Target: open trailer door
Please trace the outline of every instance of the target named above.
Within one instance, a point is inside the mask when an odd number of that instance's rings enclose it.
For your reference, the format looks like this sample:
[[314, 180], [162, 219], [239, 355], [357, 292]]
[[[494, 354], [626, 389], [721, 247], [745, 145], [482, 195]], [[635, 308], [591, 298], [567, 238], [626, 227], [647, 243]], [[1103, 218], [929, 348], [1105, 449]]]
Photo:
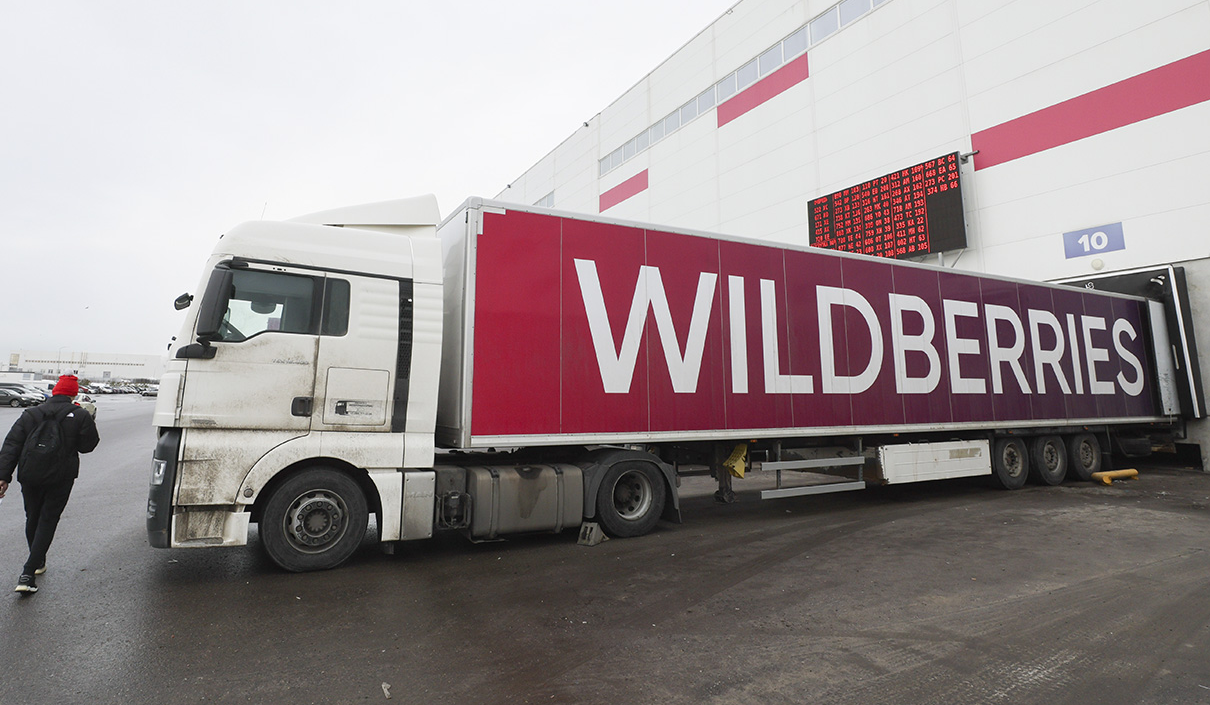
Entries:
[[1207, 414], [1185, 272], [1183, 267], [1166, 265], [1110, 273], [1095, 276], [1060, 280], [1055, 282], [1078, 287], [1140, 296], [1150, 299], [1151, 325], [1156, 348], [1154, 352], [1163, 413], [1178, 415], [1187, 419], [1203, 419]]

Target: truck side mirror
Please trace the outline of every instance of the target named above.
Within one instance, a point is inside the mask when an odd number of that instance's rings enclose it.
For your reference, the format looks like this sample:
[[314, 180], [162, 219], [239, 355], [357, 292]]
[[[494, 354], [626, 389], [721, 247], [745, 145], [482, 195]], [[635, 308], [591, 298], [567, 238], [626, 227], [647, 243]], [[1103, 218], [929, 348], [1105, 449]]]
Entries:
[[218, 267], [212, 272], [200, 305], [196, 330], [199, 341], [212, 339], [217, 336], [232, 292], [233, 282], [233, 271], [223, 267]]
[[190, 294], [186, 292], [179, 296], [174, 301], [174, 306], [175, 310], [182, 310], [188, 308], [194, 297]]
[[253, 312], [263, 315], [273, 314], [277, 308], [277, 303], [271, 300], [253, 299], [250, 303], [250, 307]]

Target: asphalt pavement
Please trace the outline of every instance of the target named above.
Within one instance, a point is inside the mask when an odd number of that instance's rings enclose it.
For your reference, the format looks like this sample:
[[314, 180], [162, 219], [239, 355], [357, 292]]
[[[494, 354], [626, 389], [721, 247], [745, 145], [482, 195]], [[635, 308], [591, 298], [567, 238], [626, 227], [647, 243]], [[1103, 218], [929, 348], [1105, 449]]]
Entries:
[[[1141, 478], [1107, 487], [1084, 482], [1004, 493], [977, 478], [763, 502], [748, 494], [729, 507], [712, 503], [709, 478], [687, 477], [682, 489], [685, 524], [662, 524], [649, 536], [578, 547], [575, 531], [477, 545], [453, 535], [402, 546], [394, 556], [380, 553], [371, 535], [349, 564], [335, 571], [298, 575], [279, 572], [253, 544], [244, 548], [166, 551], [148, 548], [143, 524], [153, 436], [150, 420], [153, 399], [109, 395], [98, 400], [99, 448], [82, 459], [81, 474], [35, 596], [10, 594], [24, 559], [23, 512], [16, 487], [0, 507], [0, 703], [581, 703], [1158, 703], [1210, 703], [1210, 474], [1141, 464]], [[20, 411], [0, 408], [0, 431], [5, 433]]]

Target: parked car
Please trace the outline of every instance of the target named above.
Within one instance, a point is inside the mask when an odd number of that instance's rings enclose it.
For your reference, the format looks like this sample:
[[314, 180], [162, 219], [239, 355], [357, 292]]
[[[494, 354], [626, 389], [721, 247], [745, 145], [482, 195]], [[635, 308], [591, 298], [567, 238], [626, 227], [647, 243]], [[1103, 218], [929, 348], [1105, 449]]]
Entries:
[[34, 385], [26, 383], [12, 382], [0, 382], [0, 389], [4, 389], [21, 394], [26, 394], [31, 395], [40, 400], [48, 399], [48, 393], [44, 393], [41, 389]]
[[95, 418], [97, 411], [94, 399], [86, 394], [81, 394], [74, 398], [74, 403], [84, 409]]
[[23, 384], [20, 391], [31, 395], [42, 400], [48, 400], [51, 396], [51, 389], [47, 386], [41, 386], [34, 384]]
[[44, 400], [27, 393], [10, 388], [0, 388], [0, 405], [13, 407], [14, 408], [33, 406], [41, 403]]
[[154, 397], [158, 396], [158, 387], [154, 386], [148, 386], [142, 390], [141, 395], [149, 397]]

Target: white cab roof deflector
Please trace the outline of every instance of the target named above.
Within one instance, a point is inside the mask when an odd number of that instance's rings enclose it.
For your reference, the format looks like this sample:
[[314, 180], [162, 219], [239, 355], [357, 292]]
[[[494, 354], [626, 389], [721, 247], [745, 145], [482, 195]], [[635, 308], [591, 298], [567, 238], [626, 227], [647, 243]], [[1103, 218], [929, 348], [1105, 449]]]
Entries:
[[437, 225], [441, 220], [436, 195], [428, 194], [422, 196], [351, 206], [309, 214], [291, 219], [291, 222], [325, 225], [361, 226]]

